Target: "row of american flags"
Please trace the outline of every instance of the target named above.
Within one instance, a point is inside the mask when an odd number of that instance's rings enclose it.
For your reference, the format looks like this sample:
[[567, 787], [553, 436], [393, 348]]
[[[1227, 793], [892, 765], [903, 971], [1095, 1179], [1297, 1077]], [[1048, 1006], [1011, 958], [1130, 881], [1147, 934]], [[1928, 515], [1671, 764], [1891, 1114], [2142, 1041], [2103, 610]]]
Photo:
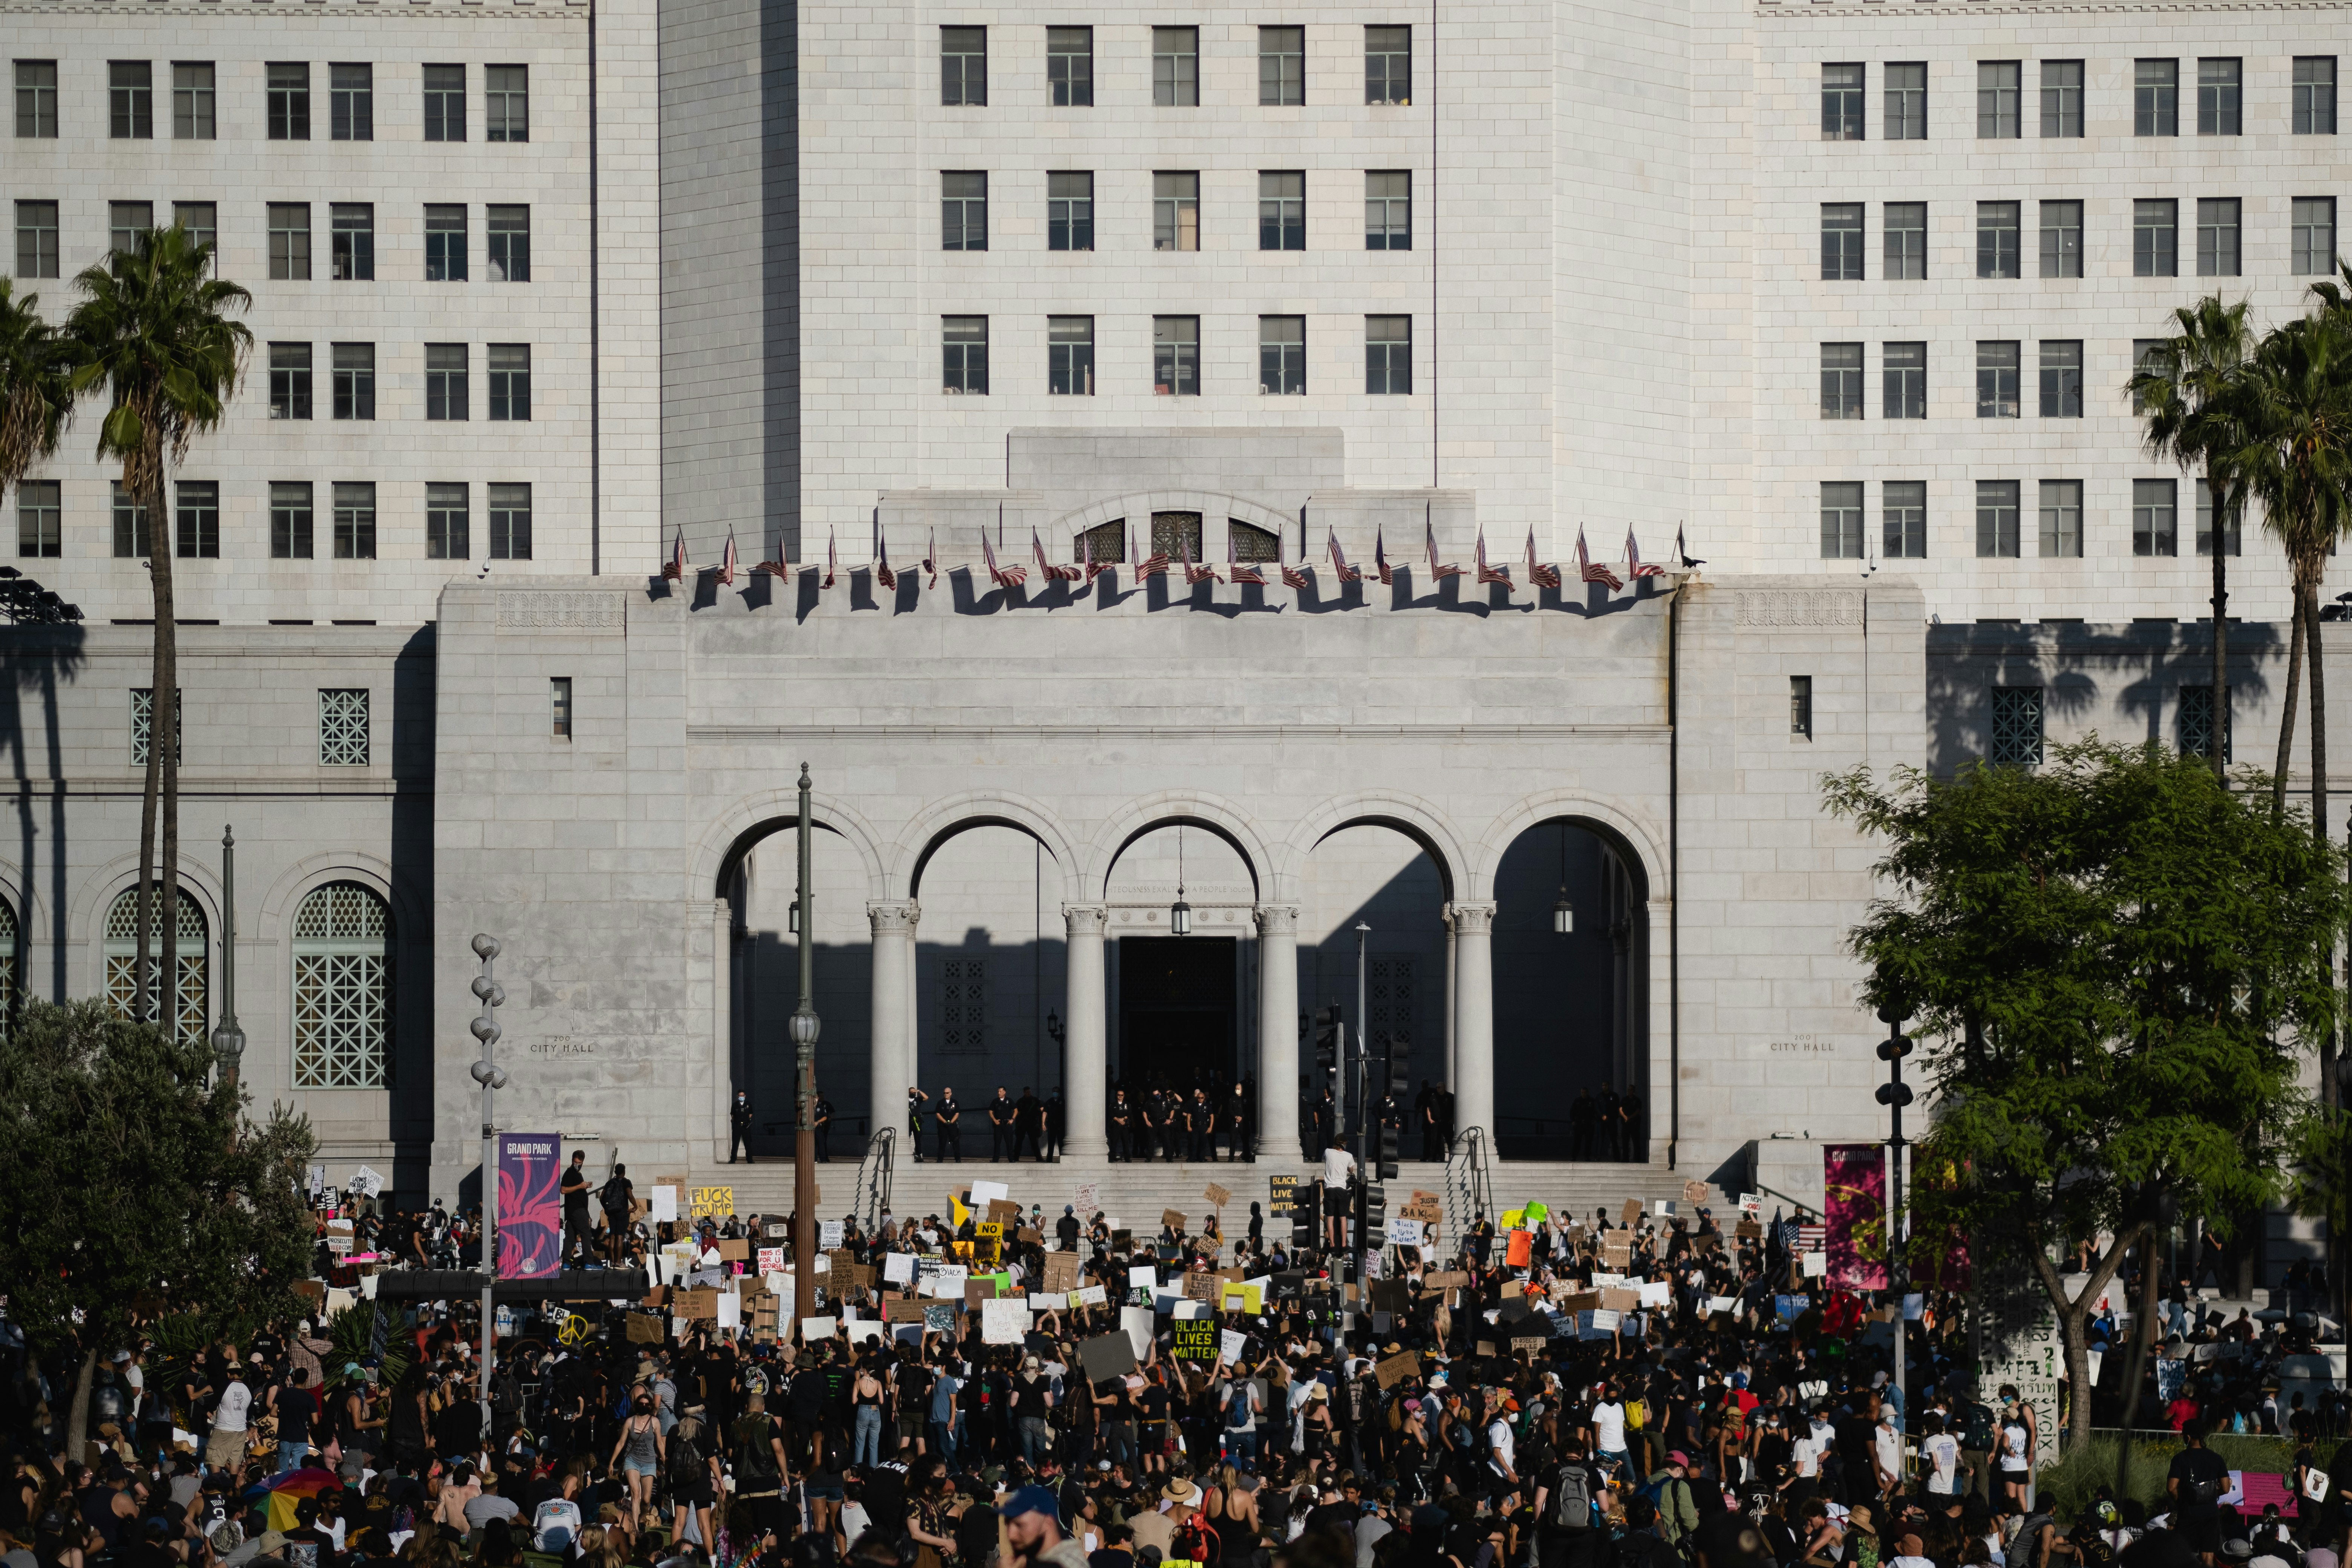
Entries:
[[[1322, 568], [1314, 563], [1243, 562], [1237, 556], [1234, 534], [1228, 533], [1228, 558], [1223, 568], [1194, 561], [1181, 537], [1174, 558], [1164, 549], [1139, 555], [1131, 527], [1124, 557], [1136, 561], [1136, 581], [1180, 573], [1187, 585], [1221, 581], [1232, 584], [1267, 585], [1269, 567], [1293, 590], [1308, 590]], [[1591, 561], [1582, 527], [1579, 529], [1573, 571], [1577, 580], [1619, 591], [1630, 580], [1664, 575], [1670, 566], [1643, 561], [1633, 531], [1628, 530], [1622, 561], [1613, 563]], [[1473, 567], [1476, 584], [1556, 590], [1563, 584], [1562, 566], [1538, 562], [1533, 529], [1526, 537], [1523, 580], [1513, 576], [1511, 566], [1490, 563], [1482, 530], [1476, 537]], [[1092, 532], [1081, 534], [1082, 558], [1062, 564], [1047, 560], [1039, 533], [1032, 529], [1032, 548], [1037, 581], [1087, 584], [1124, 563], [1095, 559]], [[992, 583], [1002, 589], [1021, 586], [1031, 578], [1028, 565], [1000, 565], [985, 527], [980, 532], [983, 565]], [[1349, 563], [1333, 531], [1327, 530], [1327, 559], [1339, 584], [1361, 583], [1368, 569]], [[1441, 562], [1432, 526], [1425, 523], [1425, 552], [1430, 582], [1465, 575], [1465, 566]], [[870, 565], [879, 587], [895, 591], [900, 573], [889, 563], [887, 533], [877, 532], [877, 554]], [[1385, 553], [1384, 531], [1377, 531], [1371, 574], [1381, 584], [1392, 584], [1400, 566]], [[682, 527], [662, 575], [672, 582], [704, 569], [688, 565]], [[738, 581], [738, 551], [731, 530], [716, 576], [720, 584]], [[915, 570], [936, 585], [939, 570], [935, 529]], [[836, 540], [829, 533], [821, 588], [833, 588], [840, 571]], [[796, 569], [782, 560], [759, 563], [751, 572], [787, 576]], [[1674, 560], [1687, 567], [1696, 564], [1686, 556], [1683, 531], [1676, 530]]]

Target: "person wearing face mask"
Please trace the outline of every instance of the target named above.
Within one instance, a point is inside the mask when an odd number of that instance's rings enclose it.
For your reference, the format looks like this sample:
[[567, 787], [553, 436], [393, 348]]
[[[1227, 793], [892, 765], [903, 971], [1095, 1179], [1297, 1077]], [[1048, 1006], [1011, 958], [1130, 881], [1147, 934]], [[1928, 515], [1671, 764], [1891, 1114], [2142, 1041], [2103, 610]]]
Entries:
[[608, 1470], [617, 1478], [625, 1479], [628, 1492], [630, 1530], [635, 1531], [640, 1514], [650, 1509], [654, 1479], [663, 1464], [665, 1442], [653, 1400], [649, 1394], [641, 1394], [633, 1401], [630, 1416], [625, 1421], [608, 1461]]

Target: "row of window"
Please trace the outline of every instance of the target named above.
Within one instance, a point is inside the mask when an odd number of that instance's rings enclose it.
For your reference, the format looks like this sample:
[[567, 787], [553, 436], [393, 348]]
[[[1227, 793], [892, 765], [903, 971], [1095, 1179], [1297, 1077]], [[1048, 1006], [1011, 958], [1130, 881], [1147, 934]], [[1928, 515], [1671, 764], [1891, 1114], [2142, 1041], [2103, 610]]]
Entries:
[[[327, 137], [339, 142], [374, 140], [376, 68], [369, 63], [337, 62], [325, 66]], [[152, 61], [116, 59], [107, 65], [109, 134], [113, 140], [147, 140], [155, 138], [157, 71]], [[313, 65], [309, 62], [267, 62], [263, 113], [268, 140], [307, 141], [313, 137]], [[173, 139], [216, 140], [220, 117], [215, 62], [173, 61], [169, 66]], [[467, 140], [468, 68], [465, 64], [425, 64], [421, 67], [422, 130], [426, 142], [461, 142]], [[26, 139], [55, 139], [61, 134], [59, 62], [47, 59], [14, 60], [16, 136]], [[482, 68], [484, 140], [494, 142], [524, 142], [530, 140], [529, 67], [522, 65], [488, 65]]]
[[[373, 281], [376, 277], [377, 238], [376, 209], [373, 203], [331, 203], [328, 205], [329, 277], [337, 281]], [[469, 281], [469, 209], [466, 204], [426, 204], [423, 209], [422, 277], [427, 281]], [[64, 247], [58, 201], [20, 200], [15, 203], [16, 276], [34, 279], [59, 277]], [[483, 206], [488, 281], [518, 283], [530, 281], [530, 206], [494, 204]], [[269, 278], [275, 280], [310, 280], [313, 275], [312, 204], [266, 203]], [[109, 249], [134, 249], [140, 234], [156, 226], [156, 203], [130, 200], [109, 202]], [[218, 243], [218, 204], [212, 202], [173, 202], [172, 218], [201, 244]]]
[[[2022, 417], [2023, 342], [2017, 340], [1979, 340], [1975, 345], [1977, 418]], [[2042, 417], [2083, 418], [2085, 353], [2084, 340], [2040, 340], [2037, 344], [2038, 412]], [[1928, 344], [1923, 341], [1887, 341], [1880, 344], [1883, 418], [1922, 419], [1927, 418]], [[1865, 418], [1866, 344], [1857, 342], [1823, 342], [1820, 346], [1820, 414], [1827, 421]], [[2164, 340], [2134, 339], [2131, 362], [2135, 367], [2148, 367], [2163, 352]], [[2135, 396], [2132, 413], [2145, 412]]]
[[[1922, 480], [1881, 480], [1880, 556], [1892, 559], [1917, 559], [1928, 556], [1927, 484]], [[1975, 482], [1976, 556], [1983, 559], [2020, 558], [2022, 554], [2021, 481], [1992, 479]], [[1823, 559], [1863, 559], [1869, 555], [1865, 521], [1866, 487], [1863, 481], [1826, 480], [1820, 484], [1820, 542]], [[2084, 481], [2077, 479], [2038, 480], [2038, 555], [2046, 558], [2078, 558], [2084, 555]], [[2175, 557], [2179, 554], [2177, 479], [2158, 478], [2133, 480], [2132, 538], [2134, 556]], [[2193, 480], [2196, 506], [2194, 548], [2197, 555], [2210, 557], [2213, 550], [2212, 505], [2204, 480]], [[2242, 519], [2231, 517], [2224, 532], [2224, 552], [2230, 556], [2242, 553]]]
[[[2236, 277], [2243, 270], [2243, 211], [2241, 198], [2196, 198], [2193, 266], [2200, 277]], [[2141, 277], [2179, 277], [2181, 258], [2181, 203], [2174, 197], [2135, 198], [2133, 225], [2133, 274]], [[2013, 201], [1976, 202], [1976, 277], [2012, 280], [2022, 277], [2023, 203]], [[2336, 267], [2336, 202], [2332, 196], [2298, 196], [2291, 199], [2288, 250], [2291, 272], [2303, 276], [2332, 273]], [[2084, 204], [2078, 199], [2039, 202], [2038, 276], [2047, 279], [2079, 279], [2084, 276]], [[1826, 281], [1859, 281], [1866, 279], [1865, 203], [1840, 202], [1821, 204], [1821, 278]], [[1882, 203], [1883, 277], [1889, 279], [1925, 279], [1928, 275], [1928, 204], [1922, 202]]]
[[[1055, 26], [1046, 27], [1046, 93], [1055, 107], [1091, 107], [1096, 101], [1095, 28], [1087, 26]], [[1201, 77], [1199, 29], [1190, 25], [1151, 27], [1152, 103], [1161, 106], [1198, 106]], [[988, 27], [944, 25], [940, 30], [942, 105], [985, 106], [989, 101]], [[1412, 28], [1408, 26], [1365, 26], [1363, 47], [1364, 103], [1374, 105], [1409, 105], [1412, 81]], [[1258, 102], [1272, 106], [1305, 104], [1306, 29], [1297, 26], [1263, 26], [1258, 28]]]
[[[377, 345], [371, 342], [335, 342], [329, 345], [330, 414], [336, 420], [373, 420], [377, 415]], [[424, 343], [425, 416], [428, 421], [465, 422], [471, 418], [471, 344]], [[271, 342], [268, 345], [269, 417], [278, 420], [307, 420], [314, 417], [315, 344], [300, 342]], [[531, 348], [530, 344], [493, 343], [487, 345], [487, 417], [494, 423], [531, 419]]]
[[[1202, 326], [1198, 316], [1154, 316], [1150, 363], [1153, 391], [1160, 395], [1198, 395], [1202, 389]], [[1096, 390], [1096, 319], [1090, 315], [1047, 317], [1047, 393], [1063, 395], [1093, 395]], [[1412, 318], [1407, 314], [1364, 316], [1365, 393], [1382, 395], [1409, 395], [1412, 389]], [[1270, 395], [1303, 395], [1307, 390], [1306, 317], [1268, 315], [1258, 317], [1259, 392]], [[943, 390], [950, 394], [983, 395], [990, 391], [989, 316], [942, 316]]]
[[[1987, 60], [1976, 62], [1976, 137], [1980, 140], [2022, 139], [2028, 120], [2024, 61]], [[2216, 57], [2195, 61], [2195, 129], [2199, 135], [2242, 135], [2244, 73], [2242, 57]], [[2168, 137], [2180, 134], [2181, 60], [2169, 58], [2143, 58], [2134, 62], [2134, 134], [2142, 137]], [[2039, 134], [2046, 139], [2080, 139], [2085, 136], [2085, 68], [2080, 58], [2038, 61]], [[1928, 135], [1929, 65], [1915, 62], [1888, 62], [1882, 67], [1883, 116], [1880, 137], [1891, 141], [1926, 140]], [[1868, 66], [1861, 62], [1824, 62], [1822, 67], [1822, 136], [1826, 141], [1859, 141], [1867, 135]], [[2333, 135], [2336, 131], [2336, 57], [2304, 56], [2293, 58], [2289, 118], [2294, 134]]]
[[[1055, 251], [1091, 251], [1096, 248], [1095, 174], [1091, 170], [1046, 174], [1046, 248]], [[1202, 247], [1201, 174], [1192, 171], [1161, 171], [1153, 173], [1153, 249], [1163, 251], [1197, 251]], [[984, 171], [941, 171], [941, 249], [951, 251], [988, 251], [990, 175]], [[1307, 174], [1304, 171], [1260, 171], [1258, 177], [1258, 249], [1306, 250]], [[1412, 175], [1410, 171], [1364, 171], [1364, 249], [1405, 251], [1412, 248]]]
[[[331, 559], [376, 559], [378, 536], [377, 487], [373, 481], [332, 481], [329, 490], [328, 522]], [[310, 481], [271, 481], [268, 487], [269, 557], [275, 559], [316, 559], [317, 488]], [[219, 558], [222, 553], [222, 499], [218, 481], [180, 480], [174, 488], [174, 555], [184, 559]], [[427, 559], [460, 561], [473, 559], [471, 486], [464, 482], [430, 482], [425, 486], [425, 532]], [[529, 560], [532, 554], [532, 486], [527, 482], [485, 484], [488, 560]], [[26, 480], [18, 485], [18, 554], [37, 558], [61, 558], [65, 515], [60, 480]], [[119, 480], [112, 483], [112, 556], [141, 560], [152, 554], [149, 509], [131, 497]]]
[[[2038, 766], [2044, 761], [2046, 701], [2043, 687], [1989, 687], [1988, 691], [1989, 734], [1988, 761], [1996, 765]], [[2176, 743], [2181, 756], [2210, 755], [2216, 712], [2210, 685], [2182, 685], [2177, 689]], [[2224, 765], [2232, 761], [2232, 727], [2225, 711], [2221, 726], [2221, 751]]]

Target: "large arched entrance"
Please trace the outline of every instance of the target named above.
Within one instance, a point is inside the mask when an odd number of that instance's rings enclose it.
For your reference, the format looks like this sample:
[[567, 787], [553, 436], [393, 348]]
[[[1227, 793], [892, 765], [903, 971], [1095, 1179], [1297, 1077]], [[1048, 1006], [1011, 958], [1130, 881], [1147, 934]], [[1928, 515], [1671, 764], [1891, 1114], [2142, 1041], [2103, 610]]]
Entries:
[[[1186, 818], [1139, 828], [1118, 851], [1106, 876], [1107, 988], [1111, 1083], [1135, 1101], [1147, 1094], [1203, 1091], [1215, 1100], [1255, 1075], [1255, 942], [1257, 878], [1243, 849], [1210, 823]], [[1177, 933], [1175, 907], [1182, 899], [1186, 934]]]

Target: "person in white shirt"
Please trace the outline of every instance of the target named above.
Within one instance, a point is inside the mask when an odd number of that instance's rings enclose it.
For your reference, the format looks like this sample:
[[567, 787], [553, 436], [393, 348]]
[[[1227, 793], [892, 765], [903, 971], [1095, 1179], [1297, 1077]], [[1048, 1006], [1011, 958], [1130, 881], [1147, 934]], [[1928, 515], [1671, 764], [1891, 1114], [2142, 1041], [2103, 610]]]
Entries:
[[232, 1367], [227, 1375], [228, 1380], [218, 1398], [206, 1454], [207, 1463], [215, 1468], [229, 1468], [243, 1461], [248, 1439], [248, 1420], [252, 1396], [241, 1367]]
[[1599, 1396], [1590, 1414], [1591, 1440], [1596, 1458], [1611, 1459], [1620, 1464], [1626, 1463], [1625, 1413], [1622, 1405], [1616, 1400], [1612, 1385], [1605, 1382], [1601, 1386]]
[[1949, 1496], [1958, 1490], [1958, 1446], [1956, 1438], [1945, 1430], [1941, 1417], [1931, 1412], [1925, 1418], [1927, 1432], [1920, 1444], [1920, 1457], [1928, 1468], [1926, 1488], [1930, 1494]]
[[1882, 1498], [1900, 1488], [1903, 1466], [1902, 1436], [1896, 1427], [1895, 1413], [1890, 1407], [1882, 1410], [1873, 1434], [1873, 1461], [1876, 1473], [1875, 1483]]
[[1496, 1473], [1508, 1487], [1516, 1488], [1519, 1482], [1515, 1468], [1515, 1455], [1512, 1432], [1507, 1415], [1498, 1405], [1494, 1412], [1487, 1432], [1490, 1454], [1489, 1464]]

